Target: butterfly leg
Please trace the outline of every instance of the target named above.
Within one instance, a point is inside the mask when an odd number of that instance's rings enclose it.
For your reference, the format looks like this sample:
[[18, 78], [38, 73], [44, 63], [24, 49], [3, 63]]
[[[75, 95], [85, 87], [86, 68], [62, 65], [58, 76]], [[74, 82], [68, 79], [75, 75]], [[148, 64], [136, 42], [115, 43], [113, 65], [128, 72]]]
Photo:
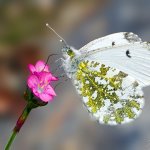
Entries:
[[60, 58], [55, 61], [56, 63], [60, 61], [61, 63], [65, 63], [65, 60], [62, 58]]

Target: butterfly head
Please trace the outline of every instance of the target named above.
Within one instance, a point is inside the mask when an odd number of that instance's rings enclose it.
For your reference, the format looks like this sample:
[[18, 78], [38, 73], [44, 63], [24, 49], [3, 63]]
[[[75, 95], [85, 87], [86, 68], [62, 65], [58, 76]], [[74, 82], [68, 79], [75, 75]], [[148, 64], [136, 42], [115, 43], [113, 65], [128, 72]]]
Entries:
[[62, 48], [62, 52], [64, 57], [66, 58], [70, 58], [71, 59], [75, 57], [76, 55], [76, 50], [74, 48], [67, 46], [66, 46]]

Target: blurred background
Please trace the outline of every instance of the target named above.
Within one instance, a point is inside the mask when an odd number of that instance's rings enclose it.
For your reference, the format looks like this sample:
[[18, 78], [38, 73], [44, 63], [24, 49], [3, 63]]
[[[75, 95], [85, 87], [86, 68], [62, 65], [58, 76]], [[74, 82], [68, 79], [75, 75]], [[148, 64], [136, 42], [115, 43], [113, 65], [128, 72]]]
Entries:
[[[25, 102], [22, 97], [25, 87], [26, 80], [28, 76], [27, 64], [34, 63], [40, 59], [46, 60], [49, 54], [57, 53], [59, 55], [51, 57], [49, 63], [52, 69], [58, 76], [64, 73], [62, 69], [55, 71], [60, 62], [54, 62], [62, 57], [61, 54], [61, 46], [57, 38], [45, 25], [47, 22], [71, 45], [78, 49], [92, 40], [116, 32], [131, 31], [139, 35], [144, 41], [150, 41], [150, 0], [73, 0], [28, 0], [24, 1], [10, 0], [0, 0], [0, 150], [3, 150], [17, 119], [25, 105]], [[27, 121], [18, 135], [12, 147], [12, 150], [98, 150], [150, 150], [150, 101], [149, 88], [145, 88], [144, 90], [146, 102], [145, 108], [140, 118], [130, 124], [118, 126], [111, 126], [101, 125], [91, 119], [85, 109], [83, 108], [81, 100], [77, 94], [70, 80], [65, 81], [66, 77], [62, 79], [63, 84], [57, 87], [56, 91], [58, 95], [53, 102], [49, 103], [46, 107], [40, 108], [32, 111]]]

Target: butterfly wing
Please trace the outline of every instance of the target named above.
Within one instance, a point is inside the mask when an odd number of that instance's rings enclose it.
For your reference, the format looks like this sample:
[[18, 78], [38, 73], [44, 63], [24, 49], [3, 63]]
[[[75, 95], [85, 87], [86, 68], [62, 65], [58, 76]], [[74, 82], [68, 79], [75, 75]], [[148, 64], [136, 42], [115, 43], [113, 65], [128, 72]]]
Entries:
[[127, 33], [123, 32], [110, 35], [93, 41], [86, 45], [80, 49], [82, 60], [79, 65], [76, 73], [73, 78], [78, 92], [83, 98], [83, 102], [89, 112], [101, 123], [113, 125], [125, 123], [129, 122], [133, 120], [139, 116], [144, 105], [143, 93], [141, 87], [149, 84], [150, 78], [150, 59], [149, 43], [143, 43], [140, 38], [136, 35], [132, 33]]
[[133, 43], [142, 42], [141, 38], [137, 37], [139, 36], [131, 32], [119, 32], [121, 33], [116, 33], [108, 35], [104, 37], [100, 38], [94, 40], [82, 47], [79, 51], [85, 53], [83, 52], [87, 51], [85, 52], [92, 51], [95, 49], [102, 48], [103, 50], [103, 48], [121, 46]]
[[150, 83], [150, 44], [147, 42], [142, 42], [140, 38], [136, 35], [132, 33], [124, 32], [120, 33], [117, 33], [98, 39], [95, 40], [86, 45], [82, 48], [79, 50], [82, 54], [83, 57], [100, 62], [114, 68], [116, 68], [128, 74], [133, 77], [143, 86], [149, 85]]
[[101, 123], [103, 123], [113, 125], [125, 123], [129, 122], [133, 120], [139, 116], [144, 105], [143, 92], [142, 94], [141, 88], [138, 82], [133, 78], [127, 74], [119, 70], [105, 65], [99, 62], [88, 60], [88, 59], [83, 61], [79, 63], [78, 69], [75, 75], [74, 74], [74, 79], [75, 85], [79, 94], [82, 96], [84, 105], [85, 105], [87, 109], [90, 113], [95, 118]]

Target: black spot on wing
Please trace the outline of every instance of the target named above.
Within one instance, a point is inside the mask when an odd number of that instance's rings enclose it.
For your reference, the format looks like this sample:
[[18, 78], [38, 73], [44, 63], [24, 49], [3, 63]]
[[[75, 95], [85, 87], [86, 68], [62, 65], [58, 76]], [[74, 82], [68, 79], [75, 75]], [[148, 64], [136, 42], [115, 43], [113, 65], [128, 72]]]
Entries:
[[115, 42], [113, 40], [112, 45], [113, 46], [115, 46]]
[[130, 51], [128, 50], [126, 50], [126, 56], [130, 58], [131, 58]]

